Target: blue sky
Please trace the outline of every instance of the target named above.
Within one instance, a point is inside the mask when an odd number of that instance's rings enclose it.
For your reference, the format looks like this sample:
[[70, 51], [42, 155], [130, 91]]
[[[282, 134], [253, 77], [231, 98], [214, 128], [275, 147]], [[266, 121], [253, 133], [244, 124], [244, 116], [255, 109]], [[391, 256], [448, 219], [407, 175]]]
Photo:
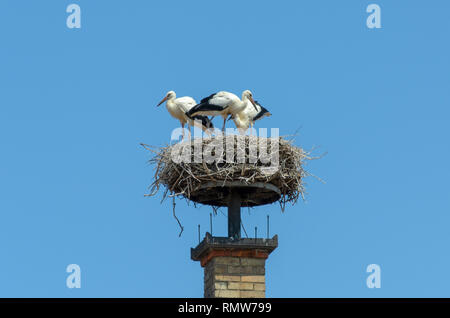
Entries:
[[[264, 232], [267, 213], [271, 216], [271, 234], [279, 234], [279, 247], [267, 261], [267, 297], [450, 297], [449, 209], [450, 151], [450, 51], [448, 14], [450, 7], [449, 1], [236, 1], [110, 1], [100, 0], [43, 1], [1, 0], [0, 8], [0, 297], [203, 297], [203, 271], [199, 264], [190, 260], [190, 248], [197, 244], [197, 224], [201, 224], [203, 233], [209, 228], [209, 207], [195, 209], [178, 200], [177, 214], [186, 229], [180, 239], [169, 201], [160, 204], [161, 196], [144, 198], [153, 175], [148, 153], [139, 146], [140, 142], [158, 146], [169, 142], [172, 129], [179, 126], [164, 109], [155, 107], [169, 89], [199, 99], [221, 89], [239, 93], [250, 88], [256, 99], [274, 114], [258, 123], [257, 127], [279, 127], [283, 136], [299, 130], [294, 144], [328, 155], [307, 165], [308, 170], [326, 181], [325, 185], [311, 177], [307, 181], [307, 201], [288, 207], [283, 214], [276, 204], [243, 211], [243, 221], [249, 233], [256, 226]], [[80, 5], [82, 12], [82, 29], [66, 28], [66, 7], [73, 2]], [[366, 28], [366, 7], [372, 2], [381, 6], [382, 29]], [[81, 289], [66, 288], [66, 266], [74, 262], [82, 268]], [[381, 289], [366, 288], [366, 266], [373, 263], [381, 265]], [[221, 213], [213, 219], [215, 234], [226, 235], [226, 218]]]

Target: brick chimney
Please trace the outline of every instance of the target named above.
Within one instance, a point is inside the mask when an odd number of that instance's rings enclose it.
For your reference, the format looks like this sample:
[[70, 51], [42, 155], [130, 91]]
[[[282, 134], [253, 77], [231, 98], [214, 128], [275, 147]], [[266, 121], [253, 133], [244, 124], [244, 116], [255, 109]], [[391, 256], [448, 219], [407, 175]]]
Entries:
[[232, 238], [226, 237], [213, 237], [207, 232], [205, 239], [195, 248], [191, 250], [191, 258], [196, 261], [200, 261], [201, 266], [204, 267], [204, 296], [207, 298], [264, 298], [266, 289], [265, 278], [265, 263], [269, 255], [278, 245], [278, 238], [276, 235], [271, 239]]

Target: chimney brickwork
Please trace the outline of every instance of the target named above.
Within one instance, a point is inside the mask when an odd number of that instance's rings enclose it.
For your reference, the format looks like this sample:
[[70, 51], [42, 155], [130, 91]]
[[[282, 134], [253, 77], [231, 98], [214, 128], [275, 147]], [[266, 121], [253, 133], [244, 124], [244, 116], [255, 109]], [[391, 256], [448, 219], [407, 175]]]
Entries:
[[265, 298], [265, 258], [238, 257], [222, 256], [217, 256], [210, 260], [204, 268], [204, 296], [207, 298], [220, 298], [224, 297], [229, 298]]
[[201, 266], [204, 268], [204, 297], [209, 298], [264, 298], [266, 294], [265, 264], [269, 255], [278, 245], [278, 237], [275, 236], [271, 239], [234, 239], [219, 237], [212, 237], [208, 232], [206, 237], [195, 249], [191, 249], [191, 258], [196, 261], [200, 261]]

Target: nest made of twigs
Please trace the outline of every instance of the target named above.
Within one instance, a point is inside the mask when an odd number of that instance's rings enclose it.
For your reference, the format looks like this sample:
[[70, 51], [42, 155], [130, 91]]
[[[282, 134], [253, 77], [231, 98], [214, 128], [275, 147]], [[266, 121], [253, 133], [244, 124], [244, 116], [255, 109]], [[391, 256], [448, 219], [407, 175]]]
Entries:
[[[156, 169], [154, 181], [150, 187], [149, 196], [155, 195], [163, 185], [164, 189], [163, 200], [168, 196], [181, 196], [189, 200], [196, 191], [204, 184], [210, 182], [238, 182], [248, 185], [259, 183], [270, 184], [278, 188], [280, 196], [278, 200], [283, 210], [286, 203], [295, 204], [300, 196], [304, 199], [305, 187], [304, 178], [309, 175], [304, 168], [305, 162], [311, 159], [310, 154], [282, 137], [272, 138], [249, 136], [228, 135], [208, 138], [198, 138], [168, 146], [157, 148], [142, 144], [155, 155], [149, 161]], [[210, 156], [205, 159], [205, 153]], [[230, 156], [231, 149], [234, 154]]]

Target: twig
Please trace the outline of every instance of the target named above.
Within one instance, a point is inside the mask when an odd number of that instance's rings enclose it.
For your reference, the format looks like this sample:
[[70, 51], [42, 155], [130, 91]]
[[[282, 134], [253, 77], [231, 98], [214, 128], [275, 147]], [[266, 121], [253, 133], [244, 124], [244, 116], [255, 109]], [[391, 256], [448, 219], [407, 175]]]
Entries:
[[175, 197], [173, 197], [173, 215], [176, 220], [178, 223], [181, 229], [180, 234], [179, 232], [179, 236], [180, 238], [184, 230], [184, 228], [178, 218], [175, 213], [175, 208], [176, 204], [175, 201]]

